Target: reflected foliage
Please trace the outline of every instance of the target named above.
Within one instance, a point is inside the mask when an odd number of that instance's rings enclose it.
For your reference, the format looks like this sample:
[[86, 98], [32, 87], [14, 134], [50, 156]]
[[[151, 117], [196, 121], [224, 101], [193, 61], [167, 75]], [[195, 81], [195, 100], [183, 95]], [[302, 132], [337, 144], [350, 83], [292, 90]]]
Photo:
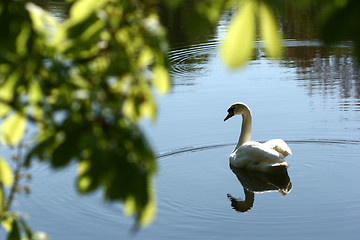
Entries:
[[[199, 15], [195, 15], [193, 9], [196, 8], [196, 3], [193, 1], [182, 1], [178, 7], [174, 8], [169, 8], [163, 4], [160, 5], [160, 17], [163, 24], [167, 31], [168, 35], [168, 41], [171, 48], [179, 48], [185, 45], [192, 45], [200, 43], [205, 42], [215, 34], [216, 29], [216, 25], [207, 23], [205, 20], [198, 20], [203, 16]], [[197, 23], [199, 22], [205, 22], [206, 27], [201, 28], [195, 32], [192, 30], [191, 23]]]
[[328, 44], [334, 44], [346, 40], [355, 40], [355, 54], [360, 62], [360, 17], [359, 13], [360, 7], [360, 2], [356, 0], [343, 0], [341, 1], [327, 1], [325, 2], [320, 20], [320, 28], [321, 38]]
[[245, 196], [245, 199], [237, 198], [234, 197], [230, 194], [227, 195], [231, 202], [231, 206], [237, 211], [241, 212], [245, 212], [249, 210], [253, 207], [255, 198], [255, 193], [260, 193], [278, 191], [283, 197], [292, 191], [292, 184], [286, 168], [280, 167], [275, 173], [271, 173], [257, 172], [247, 170], [233, 167], [230, 165], [231, 169], [236, 176], [243, 187]]
[[304, 87], [307, 91], [308, 95], [312, 96], [316, 94], [327, 96], [331, 98], [339, 97], [347, 101], [354, 101], [355, 105], [353, 106], [349, 105], [339, 106], [345, 110], [352, 108], [357, 111], [356, 99], [360, 99], [360, 74], [358, 64], [352, 56], [352, 51], [348, 48], [341, 48], [341, 47], [329, 49], [321, 47], [298, 46], [288, 48], [287, 53], [287, 59], [292, 60], [292, 59], [296, 60], [291, 64], [287, 64], [288, 67], [295, 67], [300, 86]]
[[354, 50], [353, 46], [359, 42], [355, 36], [355, 30], [352, 30], [352, 25], [348, 27], [343, 26], [347, 34], [338, 34], [335, 29], [328, 29], [328, 34], [336, 35], [340, 40], [331, 42], [325, 41], [331, 45], [324, 45], [313, 39], [323, 39], [323, 29], [321, 24], [325, 22], [324, 13], [330, 14], [326, 9], [331, 8], [333, 13], [340, 7], [332, 1], [316, 1], [309, 4], [305, 4], [298, 8], [294, 7], [294, 3], [286, 2], [285, 11], [282, 28], [286, 39], [295, 39], [294, 43], [290, 40], [286, 49], [285, 61], [282, 63], [290, 67], [296, 68], [299, 84], [305, 88], [310, 96], [319, 94], [330, 97], [340, 96], [343, 100], [339, 104], [340, 109], [345, 110], [353, 109], [359, 111], [358, 104], [356, 99], [360, 99], [360, 79], [359, 64], [356, 60], [359, 56]]

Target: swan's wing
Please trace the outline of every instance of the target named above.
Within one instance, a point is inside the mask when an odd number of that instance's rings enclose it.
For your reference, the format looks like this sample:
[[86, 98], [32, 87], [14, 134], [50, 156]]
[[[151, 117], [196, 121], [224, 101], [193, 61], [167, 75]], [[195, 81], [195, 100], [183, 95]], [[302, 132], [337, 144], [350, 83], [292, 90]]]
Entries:
[[273, 167], [288, 166], [288, 164], [283, 160], [284, 156], [280, 153], [275, 150], [257, 142], [250, 141], [243, 144], [230, 155], [230, 162], [233, 166], [238, 167], [247, 167], [248, 169], [252, 169], [257, 170], [271, 166]]
[[292, 155], [292, 152], [288, 145], [281, 139], [273, 139], [264, 143], [263, 145], [270, 148], [275, 150], [280, 153], [285, 157], [289, 155]]

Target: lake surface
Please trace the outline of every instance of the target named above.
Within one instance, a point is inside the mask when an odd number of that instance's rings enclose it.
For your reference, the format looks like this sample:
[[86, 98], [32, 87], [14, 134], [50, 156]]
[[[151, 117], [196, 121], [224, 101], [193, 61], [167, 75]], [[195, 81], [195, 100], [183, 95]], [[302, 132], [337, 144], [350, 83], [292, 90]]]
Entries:
[[[286, 55], [282, 61], [268, 61], [260, 48], [247, 66], [237, 71], [230, 71], [224, 65], [218, 53], [218, 47], [228, 19], [224, 18], [207, 40], [194, 43], [178, 41], [169, 54], [172, 65], [173, 88], [169, 94], [157, 97], [159, 115], [155, 123], [144, 120], [141, 125], [158, 156], [158, 172], [156, 179], [157, 216], [153, 224], [137, 232], [132, 232], [133, 220], [123, 216], [121, 204], [103, 203], [100, 191], [88, 196], [78, 195], [75, 190], [76, 165], [60, 171], [54, 171], [44, 164], [36, 164], [31, 171], [34, 177], [31, 183], [32, 193], [28, 196], [17, 196], [14, 207], [30, 215], [29, 224], [33, 229], [47, 232], [52, 240], [71, 239], [216, 239], [235, 238], [258, 239], [360, 239], [360, 77], [352, 53], [350, 41], [329, 49], [322, 48], [320, 43], [313, 39], [296, 40], [292, 38], [285, 39]], [[228, 107], [237, 100], [244, 102], [253, 110], [253, 140], [264, 141], [274, 138], [281, 138], [288, 142], [294, 154], [286, 159], [290, 166], [284, 176], [275, 176], [245, 172], [234, 173], [229, 167], [228, 158], [236, 143], [240, 132], [241, 117], [236, 117], [224, 122]]]

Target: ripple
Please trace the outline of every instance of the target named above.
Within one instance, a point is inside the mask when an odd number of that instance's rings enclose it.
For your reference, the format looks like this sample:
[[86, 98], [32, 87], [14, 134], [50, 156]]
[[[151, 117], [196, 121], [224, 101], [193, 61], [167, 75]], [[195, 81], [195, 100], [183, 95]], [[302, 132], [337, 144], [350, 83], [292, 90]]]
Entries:
[[198, 76], [203, 74], [203, 71], [210, 57], [216, 54], [218, 42], [214, 40], [211, 41], [192, 45], [186, 48], [176, 49], [171, 50], [169, 54], [169, 59], [171, 63], [171, 73], [176, 75], [180, 77], [189, 76]]
[[339, 106], [342, 111], [360, 111], [360, 99], [344, 99], [339, 102]]
[[[213, 144], [201, 146], [190, 146], [172, 150], [160, 153], [157, 157], [159, 159], [171, 156], [188, 153], [200, 151], [204, 151], [209, 149], [213, 149], [225, 147], [230, 146], [234, 146], [237, 144], [234, 142], [230, 143], [227, 143]], [[347, 144], [356, 145], [360, 145], [360, 140], [351, 140], [331, 139], [310, 139], [306, 140], [286, 140], [284, 141], [290, 144], [307, 144], [311, 143], [318, 144], [332, 144], [349, 145]], [[262, 142], [266, 142], [264, 141], [259, 141]]]
[[[159, 163], [160, 170], [157, 182], [159, 201], [160, 217], [162, 222], [178, 222], [177, 229], [173, 229], [176, 233], [181, 234], [181, 230], [187, 229], [188, 233], [203, 232], [213, 223], [224, 231], [234, 234], [240, 232], [246, 236], [257, 236], [262, 238], [269, 234], [275, 237], [283, 237], [281, 233], [283, 229], [287, 229], [288, 239], [292, 239], [297, 236], [310, 237], [314, 234], [333, 239], [341, 235], [349, 236], [354, 233], [355, 226], [359, 223], [360, 215], [360, 206], [358, 202], [360, 194], [354, 184], [360, 181], [358, 173], [360, 163], [357, 159], [360, 152], [360, 140], [331, 139], [309, 139], [305, 140], [286, 140], [294, 150], [294, 154], [289, 161], [290, 165], [289, 174], [293, 188], [291, 192], [284, 197], [279, 194], [272, 192], [256, 194], [253, 208], [247, 213], [235, 212], [226, 196], [229, 193], [242, 199], [244, 195], [241, 184], [229, 169], [227, 160], [228, 152], [234, 145], [234, 143], [211, 144], [204, 146], [193, 146], [177, 149], [159, 154], [158, 158], [164, 160]], [[191, 221], [193, 228], [189, 229], [187, 225]], [[210, 233], [212, 237], [221, 235], [214, 233]], [[343, 221], [349, 223], [344, 225]], [[181, 219], [180, 223], [177, 219]]]
[[[256, 193], [253, 207], [249, 212], [241, 213], [234, 211], [227, 197], [229, 193], [238, 198], [245, 198], [241, 183], [228, 167], [228, 155], [235, 143], [220, 143], [197, 146], [190, 146], [163, 152], [158, 155], [159, 169], [156, 179], [158, 214], [156, 221], [138, 239], [156, 238], [164, 239], [161, 234], [170, 233], [185, 239], [200, 233], [209, 238], [222, 239], [224, 231], [232, 236], [240, 234], [262, 238], [269, 234], [274, 237], [285, 238], [280, 233], [286, 228], [291, 240], [294, 236], [311, 237], [313, 233], [320, 237], [344, 234], [354, 234], [355, 226], [359, 224], [360, 214], [358, 183], [360, 179], [358, 172], [360, 165], [358, 160], [360, 140], [342, 139], [308, 139], [304, 140], [287, 140], [294, 152], [290, 159], [289, 176], [293, 187], [291, 192], [284, 197], [276, 192]], [[34, 169], [33, 196], [20, 202], [29, 209], [34, 209], [34, 212], [28, 211], [33, 219], [45, 219], [51, 215], [56, 226], [81, 226], [90, 234], [95, 234], [97, 226], [106, 226], [110, 229], [119, 225], [124, 229], [130, 230], [132, 221], [122, 217], [122, 208], [120, 204], [107, 204], [102, 201], [102, 192], [98, 191], [91, 195], [82, 196], [75, 192], [75, 184], [76, 164], [60, 171], [54, 171], [44, 164], [36, 164]], [[336, 229], [337, 233], [332, 232], [327, 234], [327, 229]]]
[[[321, 41], [313, 40], [303, 40], [289, 39], [285, 39], [284, 42], [284, 46], [287, 47], [324, 47], [324, 45]], [[354, 45], [355, 44], [351, 41], [344, 41], [332, 47], [343, 48], [352, 48]]]

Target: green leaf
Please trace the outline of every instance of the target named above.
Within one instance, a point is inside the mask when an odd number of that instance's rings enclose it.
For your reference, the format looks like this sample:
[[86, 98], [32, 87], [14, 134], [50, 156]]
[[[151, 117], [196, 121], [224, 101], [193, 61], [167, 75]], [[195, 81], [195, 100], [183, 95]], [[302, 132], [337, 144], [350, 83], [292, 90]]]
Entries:
[[21, 240], [21, 238], [19, 228], [17, 222], [18, 221], [13, 220], [12, 225], [11, 232], [9, 234], [7, 238], [7, 240]]
[[267, 5], [262, 2], [261, 1], [259, 9], [260, 17], [260, 25], [261, 37], [264, 41], [265, 46], [265, 50], [269, 57], [272, 58], [278, 58], [280, 57], [282, 48], [281, 39], [279, 31], [279, 27], [278, 27], [274, 16]]
[[101, 9], [101, 6], [107, 1], [103, 0], [79, 0], [75, 2], [70, 11], [70, 17], [75, 21], [82, 21], [87, 18], [90, 16], [88, 15], [92, 15], [95, 10], [100, 9]]
[[[5, 116], [10, 112], [11, 108], [8, 104], [4, 103], [1, 103], [0, 101], [0, 117], [4, 117]], [[1, 98], [0, 100], [1, 102]]]
[[53, 167], [57, 168], [58, 167], [62, 167], [68, 164], [71, 160], [71, 159], [75, 157], [78, 152], [77, 143], [78, 138], [76, 136], [72, 136], [72, 137], [67, 138], [56, 147], [52, 153], [51, 162]]
[[78, 191], [85, 193], [91, 190], [91, 186], [92, 180], [90, 176], [86, 175], [90, 168], [90, 161], [86, 160], [83, 160], [79, 163], [77, 171], [78, 175], [77, 183]]
[[170, 80], [170, 78], [168, 70], [162, 65], [158, 65], [156, 66], [155, 66], [153, 71], [154, 75], [154, 79], [153, 80], [155, 85], [160, 93], [166, 93], [169, 91], [171, 83]]
[[1, 224], [4, 229], [9, 232], [10, 232], [12, 228], [12, 224], [14, 220], [12, 217], [8, 217], [8, 216], [6, 217], [1, 220]]
[[32, 3], [27, 3], [26, 6], [27, 10], [30, 12], [30, 16], [33, 24], [34, 29], [39, 33], [42, 34], [47, 37], [50, 37], [52, 32], [50, 29], [54, 29], [57, 27], [58, 23], [54, 17], [40, 7]]
[[28, 240], [29, 240], [33, 239], [33, 235], [32, 231], [26, 222], [22, 217], [20, 217], [19, 222], [21, 224], [22, 228], [23, 229]]
[[79, 0], [81, 1], [76, 1], [70, 11], [70, 17], [60, 25], [54, 39], [58, 51], [69, 54], [74, 58], [87, 58], [96, 54], [100, 50], [96, 44], [100, 41], [101, 30], [102, 31], [105, 25], [104, 20], [106, 16], [105, 12], [101, 12], [100, 10], [105, 1], [103, 0]]
[[225, 62], [230, 68], [234, 69], [243, 65], [249, 60], [253, 52], [253, 48], [255, 36], [255, 11], [256, 3], [253, 1], [245, 1], [230, 24], [229, 29], [225, 37], [221, 50], [222, 56]]
[[16, 42], [16, 46], [18, 55], [23, 56], [24, 56], [27, 54], [28, 48], [28, 41], [30, 37], [31, 33], [31, 25], [28, 23], [23, 23], [19, 34], [17, 37]]
[[[156, 201], [154, 198], [153, 193], [154, 191], [150, 186], [148, 190], [149, 196], [149, 198], [147, 203], [144, 207], [140, 215], [139, 216], [138, 223], [143, 226], [149, 225], [153, 220], [156, 214]], [[124, 202], [124, 214], [127, 216], [131, 216], [135, 214], [136, 214], [136, 199], [133, 195], [129, 195]]]
[[147, 48], [143, 48], [140, 53], [137, 62], [137, 67], [141, 69], [142, 68], [146, 67], [152, 63], [154, 59], [154, 57], [153, 53], [149, 47], [145, 47]]
[[[5, 210], [5, 199], [3, 186], [0, 185], [0, 216], [2, 216]], [[1, 224], [3, 221], [0, 220]]]
[[1, 156], [0, 159], [0, 180], [3, 185], [7, 187], [10, 187], [12, 184], [14, 179], [12, 170], [10, 166], [7, 163]]
[[142, 212], [140, 215], [139, 219], [139, 223], [144, 226], [149, 225], [153, 220], [156, 214], [156, 201], [154, 198], [153, 190], [154, 191], [150, 186], [148, 190], [150, 197], [149, 195], [149, 199]]
[[7, 145], [12, 146], [16, 145], [21, 139], [25, 133], [25, 129], [26, 119], [24, 115], [20, 113], [16, 112], [5, 120], [1, 126], [0, 133], [1, 133], [0, 137], [2, 141], [6, 143]]
[[31, 81], [29, 84], [29, 99], [30, 103], [35, 104], [36, 104], [40, 101], [43, 96], [42, 91], [40, 85], [37, 81]]
[[20, 72], [17, 68], [6, 80], [4, 84], [0, 87], [0, 117], [4, 117], [11, 110], [11, 106], [8, 104], [12, 101], [14, 94], [16, 84], [20, 76]]

